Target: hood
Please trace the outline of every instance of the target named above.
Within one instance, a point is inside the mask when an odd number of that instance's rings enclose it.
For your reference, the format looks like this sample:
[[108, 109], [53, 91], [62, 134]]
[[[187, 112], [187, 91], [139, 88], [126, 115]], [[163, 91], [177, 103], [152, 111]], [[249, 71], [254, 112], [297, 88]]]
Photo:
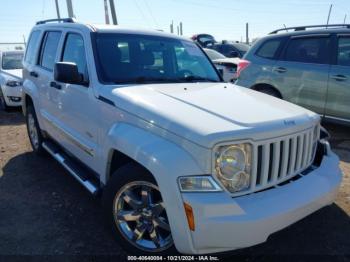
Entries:
[[267, 135], [280, 135], [282, 131], [289, 132], [295, 131], [306, 125], [312, 126], [313, 122], [318, 121], [318, 116], [311, 112], [298, 106], [258, 92], [231, 84], [223, 83], [187, 83], [185, 84], [160, 84], [138, 85], [114, 88], [108, 96], [120, 108], [172, 133], [205, 147], [212, 148], [216, 143], [241, 139], [263, 139]]
[[20, 80], [21, 78], [22, 80], [22, 69], [13, 69], [11, 70], [2, 70], [2, 72], [9, 76], [13, 77]]
[[237, 58], [224, 58], [222, 59], [216, 59], [212, 61], [215, 63], [229, 63], [233, 64], [238, 65], [238, 63], [239, 63], [241, 59]]

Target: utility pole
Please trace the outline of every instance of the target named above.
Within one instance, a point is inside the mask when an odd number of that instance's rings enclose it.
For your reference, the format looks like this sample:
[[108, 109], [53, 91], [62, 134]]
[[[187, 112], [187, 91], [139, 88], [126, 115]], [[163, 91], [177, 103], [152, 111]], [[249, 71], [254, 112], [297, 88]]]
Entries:
[[180, 34], [182, 37], [183, 33], [183, 24], [184, 23], [180, 22]]
[[73, 9], [72, 0], [66, 0], [67, 4], [68, 14], [69, 18], [73, 18], [75, 17], [74, 14]]
[[179, 26], [177, 26], [177, 35], [179, 35]]
[[331, 4], [330, 7], [327, 20], [327, 28], [329, 23], [331, 13], [332, 11], [333, 4]]
[[246, 23], [246, 44], [249, 44], [249, 25], [250, 24]]
[[170, 33], [174, 33], [174, 25], [173, 20], [170, 25]]
[[105, 22], [106, 24], [110, 24], [109, 17], [109, 12], [108, 7], [107, 0], [104, 0], [104, 4], [105, 18]]
[[60, 19], [61, 17], [60, 16], [60, 12], [59, 7], [58, 0], [55, 0], [56, 10], [57, 14], [57, 18]]
[[26, 45], [26, 39], [24, 34], [23, 36], [23, 41], [25, 47]]
[[116, 13], [115, 7], [114, 0], [109, 0], [110, 4], [111, 13], [112, 17], [112, 20], [114, 25], [118, 25]]

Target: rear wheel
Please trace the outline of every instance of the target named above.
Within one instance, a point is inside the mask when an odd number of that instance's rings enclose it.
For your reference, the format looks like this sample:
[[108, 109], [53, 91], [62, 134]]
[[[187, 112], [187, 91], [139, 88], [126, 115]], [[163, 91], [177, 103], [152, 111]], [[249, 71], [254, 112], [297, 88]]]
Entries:
[[262, 87], [257, 89], [256, 90], [258, 91], [266, 94], [277, 98], [282, 99], [282, 97], [280, 93], [276, 90], [274, 88], [268, 87]]
[[122, 247], [128, 252], [134, 254], [144, 254], [148, 255], [161, 254], [168, 254], [176, 252], [174, 246], [168, 219], [165, 208], [159, 189], [154, 180], [148, 172], [136, 164], [131, 163], [122, 167], [115, 172], [105, 189], [102, 197], [105, 212], [108, 222], [112, 227], [115, 238]]
[[34, 152], [40, 155], [42, 155], [45, 151], [43, 147], [42, 146], [43, 138], [41, 130], [39, 126], [34, 108], [31, 104], [27, 107], [26, 114], [26, 121], [28, 136]]

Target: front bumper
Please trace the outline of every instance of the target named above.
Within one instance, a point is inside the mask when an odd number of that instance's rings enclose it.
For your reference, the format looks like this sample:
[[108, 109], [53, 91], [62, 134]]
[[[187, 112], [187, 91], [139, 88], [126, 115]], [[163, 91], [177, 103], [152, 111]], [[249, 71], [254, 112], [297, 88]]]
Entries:
[[265, 191], [236, 198], [231, 198], [226, 192], [214, 193], [182, 193], [183, 201], [191, 205], [194, 211], [195, 223], [195, 231], [189, 233], [192, 239], [191, 250], [178, 250], [182, 252], [198, 254], [221, 252], [252, 246], [266, 241], [269, 235], [290, 225], [323, 207], [331, 204], [334, 200], [341, 182], [342, 175], [339, 165], [339, 158], [328, 149], [328, 154], [324, 156], [320, 166], [300, 179], [285, 185]]
[[13, 87], [9, 87], [5, 86], [7, 87], [2, 87], [2, 92], [7, 105], [8, 106], [14, 107], [21, 106], [22, 104], [22, 86]]

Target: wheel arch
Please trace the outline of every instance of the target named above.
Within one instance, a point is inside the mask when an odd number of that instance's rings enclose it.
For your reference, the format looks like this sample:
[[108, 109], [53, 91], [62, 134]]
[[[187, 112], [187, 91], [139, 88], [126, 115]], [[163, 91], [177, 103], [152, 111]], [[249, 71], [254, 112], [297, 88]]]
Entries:
[[264, 89], [269, 89], [276, 93], [279, 97], [281, 99], [283, 99], [282, 93], [275, 87], [273, 85], [265, 83], [258, 83], [254, 85], [251, 88], [251, 89], [256, 91], [260, 91]]
[[164, 201], [167, 207], [167, 212], [170, 219], [170, 223], [176, 248], [183, 252], [193, 252], [194, 249], [183, 206], [183, 201], [178, 186], [178, 176], [199, 175], [207, 174], [194, 159], [191, 154], [179, 145], [149, 130], [127, 123], [118, 123], [113, 126], [108, 133], [102, 147], [106, 148], [101, 159], [107, 159], [108, 162], [104, 169], [105, 173], [101, 177], [101, 183], [106, 185], [110, 179], [110, 175], [115, 171], [113, 169], [127, 163], [135, 163], [142, 166], [153, 178], [158, 186]]

